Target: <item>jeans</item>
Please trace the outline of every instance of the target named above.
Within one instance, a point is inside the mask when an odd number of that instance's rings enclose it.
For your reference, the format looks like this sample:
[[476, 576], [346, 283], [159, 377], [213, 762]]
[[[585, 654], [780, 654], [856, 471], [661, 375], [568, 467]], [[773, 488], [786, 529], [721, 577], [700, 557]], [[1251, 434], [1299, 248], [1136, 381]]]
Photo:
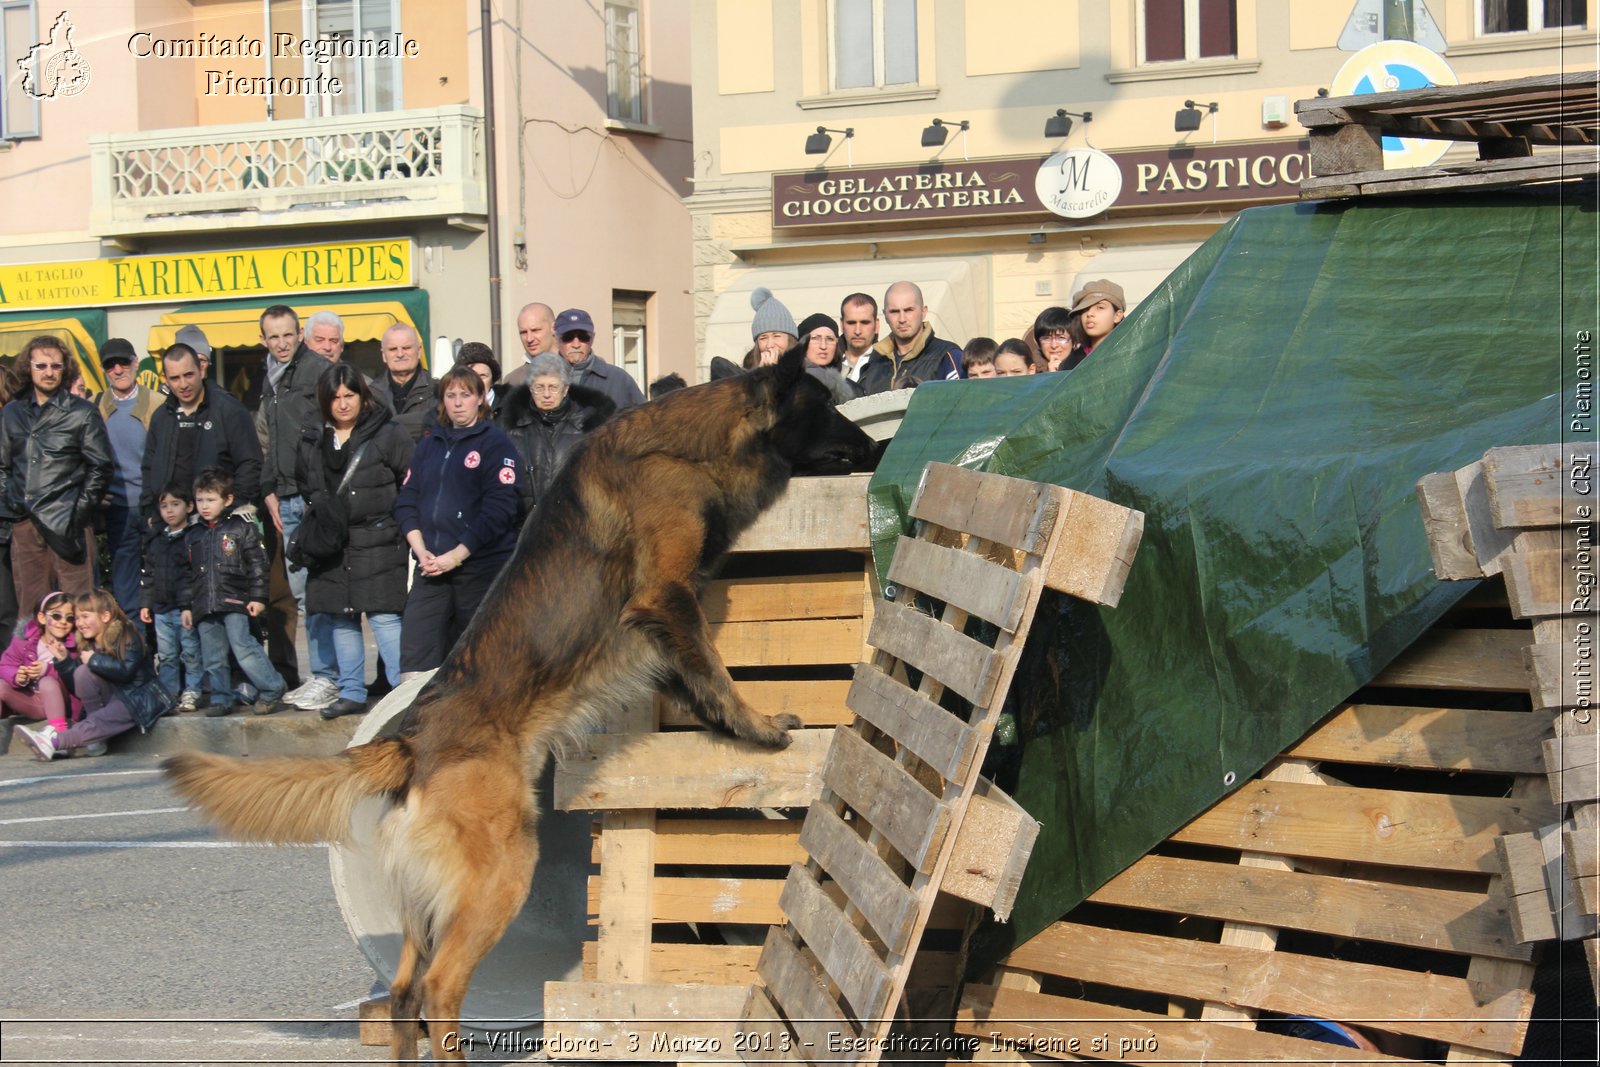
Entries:
[[[305, 513], [305, 497], [298, 495], [279, 498], [279, 514], [282, 527], [282, 538], [286, 551], [289, 541], [302, 521]], [[308, 572], [303, 568], [298, 568], [288, 563], [286, 558], [285, 563], [287, 570], [288, 581], [301, 613], [305, 611], [305, 600]], [[311, 637], [308, 632], [308, 644]]]
[[137, 619], [140, 607], [140, 573], [143, 523], [136, 510], [123, 504], [112, 504], [106, 510], [106, 529], [109, 558], [109, 586], [114, 597], [129, 619]]
[[223, 613], [205, 616], [197, 622], [204, 670], [211, 682], [212, 703], [229, 701], [232, 689], [228, 661], [229, 648], [249, 681], [259, 690], [261, 700], [270, 702], [282, 696], [286, 688], [283, 679], [272, 666], [261, 645], [251, 635], [248, 616], [242, 613]]
[[[318, 670], [318, 677], [329, 677], [338, 684], [340, 698], [364, 703], [368, 697], [365, 682], [365, 643], [359, 615], [318, 614], [308, 617], [308, 634], [321, 630], [333, 652], [332, 674], [326, 676]], [[383, 668], [392, 686], [399, 684], [399, 648], [401, 617], [398, 613], [380, 613], [367, 616], [373, 630]]]
[[[175, 610], [153, 614], [156, 639], [158, 676], [169, 692], [175, 695], [185, 692], [197, 692], [201, 689], [202, 669], [200, 640], [196, 631], [183, 629], [181, 619], [182, 611]], [[180, 663], [182, 668], [182, 684], [180, 684]]]
[[[310, 673], [314, 676], [335, 683], [339, 676], [339, 666], [338, 651], [331, 621], [339, 617], [330, 614], [312, 613], [306, 615], [305, 628]], [[301, 570], [302, 582], [308, 572]], [[291, 582], [294, 572], [290, 571]]]
[[372, 630], [386, 677], [391, 686], [397, 687], [401, 682], [400, 651], [402, 617], [401, 613], [370, 613], [366, 618]]
[[69, 750], [119, 735], [134, 728], [136, 721], [109, 681], [95, 674], [84, 664], [74, 670], [73, 681], [75, 690], [82, 698], [86, 711], [83, 719], [60, 733], [56, 743], [58, 750]]

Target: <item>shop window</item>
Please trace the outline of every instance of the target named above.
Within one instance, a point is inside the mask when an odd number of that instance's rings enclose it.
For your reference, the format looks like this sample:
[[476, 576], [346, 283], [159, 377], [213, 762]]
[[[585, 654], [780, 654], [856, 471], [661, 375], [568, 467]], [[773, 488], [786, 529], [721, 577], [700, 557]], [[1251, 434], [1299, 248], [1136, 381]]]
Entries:
[[40, 100], [23, 86], [25, 75], [35, 94], [46, 91], [42, 88], [49, 57], [34, 49], [41, 41], [35, 0], [0, 0], [0, 77], [0, 139], [10, 140], [40, 136]]
[[1533, 32], [1564, 27], [1584, 27], [1588, 21], [1587, 0], [1478, 0], [1478, 18], [1481, 35], [1508, 33]]
[[918, 82], [917, 0], [832, 0], [831, 65], [833, 89], [842, 90], [913, 84]]
[[1196, 61], [1238, 55], [1236, 0], [1143, 0], [1141, 7], [1140, 46], [1142, 50], [1141, 63]]
[[614, 290], [612, 310], [613, 333], [611, 353], [614, 363], [624, 369], [644, 391], [648, 386], [647, 327], [647, 309], [652, 293], [626, 290]]
[[644, 38], [640, 0], [606, 0], [605, 13], [607, 95], [607, 113], [609, 118], [623, 122], [644, 124], [648, 121], [645, 100]]
[[[336, 55], [321, 63], [314, 55], [305, 58], [305, 75], [310, 76], [320, 73], [340, 79], [341, 91], [307, 98], [312, 114], [326, 116], [392, 111], [402, 108], [400, 59], [391, 56], [369, 57]], [[399, 28], [398, 0], [303, 0], [304, 29], [307, 37], [356, 42], [390, 39]]]

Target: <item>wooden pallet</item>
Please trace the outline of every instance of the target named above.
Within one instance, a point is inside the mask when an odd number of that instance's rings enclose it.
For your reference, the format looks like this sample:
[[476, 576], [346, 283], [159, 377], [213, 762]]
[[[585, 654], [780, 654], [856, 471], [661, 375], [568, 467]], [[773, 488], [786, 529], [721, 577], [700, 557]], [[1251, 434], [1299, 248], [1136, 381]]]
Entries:
[[910, 508], [918, 534], [899, 539], [888, 574], [896, 599], [876, 603], [869, 638], [875, 655], [858, 669], [847, 700], [857, 718], [834, 732], [823, 771], [823, 791], [806, 816], [800, 839], [806, 858], [791, 867], [778, 903], [789, 924], [769, 931], [757, 968], [763, 985], [751, 990], [735, 1049], [749, 1061], [877, 1063], [933, 917], [969, 816], [983, 762], [1039, 600], [1047, 585], [1100, 604], [1116, 604], [1142, 529], [1142, 516], [1123, 507], [1056, 487], [930, 464]]
[[[1464, 189], [1477, 191], [1591, 177], [1600, 172], [1600, 156], [1595, 147], [1600, 129], [1595, 119], [1600, 77], [1593, 70], [1504, 81], [1296, 101], [1296, 116], [1310, 132], [1309, 157], [1312, 174], [1301, 183], [1301, 198], [1365, 196]], [[1382, 141], [1385, 136], [1472, 141], [1479, 145], [1478, 163], [1384, 170]], [[1560, 152], [1534, 155], [1534, 146], [1563, 146]]]
[[1439, 575], [1456, 579], [1502, 573], [1512, 615], [1532, 621], [1534, 641], [1523, 652], [1532, 707], [1553, 712], [1552, 736], [1542, 742], [1541, 758], [1556, 811], [1551, 823], [1500, 839], [1495, 847], [1510, 894], [1512, 922], [1519, 942], [1585, 939], [1595, 988], [1600, 990], [1600, 971], [1596, 971], [1597, 851], [1600, 816], [1600, 738], [1593, 715], [1596, 642], [1600, 627], [1595, 588], [1596, 449], [1593, 443], [1491, 448], [1480, 461], [1458, 471], [1428, 476], [1419, 486]]
[[[1481, 654], [1487, 647], [1518, 668], [1517, 644], [1528, 632], [1511, 617], [1500, 600], [1474, 597], [1262, 772], [1092, 894], [1088, 902], [1010, 954], [987, 982], [966, 988], [955, 1028], [979, 1064], [1079, 1058], [1139, 1062], [1316, 1062], [1432, 1058], [1455, 1062], [1506, 1061], [1519, 1052], [1531, 1013], [1532, 949], [1515, 939], [1495, 860], [1495, 838], [1546, 824], [1553, 814], [1539, 756], [1554, 713], [1490, 708], [1518, 702], [1516, 672]], [[1280, 1032], [1282, 1016], [1305, 1016], [1345, 1024], [1377, 1047], [1343, 1048]]]

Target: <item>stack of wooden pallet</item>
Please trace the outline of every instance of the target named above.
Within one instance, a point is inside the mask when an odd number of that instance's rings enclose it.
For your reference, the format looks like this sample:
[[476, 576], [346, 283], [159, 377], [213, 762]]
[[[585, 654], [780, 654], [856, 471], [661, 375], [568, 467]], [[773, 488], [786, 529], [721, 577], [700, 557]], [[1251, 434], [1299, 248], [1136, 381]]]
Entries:
[[1520, 942], [1583, 939], [1592, 979], [1600, 990], [1600, 942], [1596, 942], [1596, 914], [1600, 909], [1600, 824], [1599, 737], [1594, 716], [1595, 645], [1597, 638], [1595, 530], [1596, 526], [1595, 447], [1592, 443], [1490, 449], [1480, 461], [1458, 471], [1429, 476], [1419, 484], [1437, 570], [1441, 578], [1478, 578], [1501, 573], [1513, 616], [1531, 621], [1533, 642], [1525, 650], [1532, 707], [1554, 713], [1553, 735], [1541, 747], [1557, 819], [1530, 832], [1504, 836], [1495, 845], [1512, 898], [1512, 919]]
[[1258, 775], [1161, 843], [1058, 922], [1011, 952], [984, 983], [967, 985], [955, 1029], [979, 1063], [1091, 1058], [1132, 1062], [1317, 1062], [1421, 1058], [1460, 1062], [1503, 1062], [1520, 1052], [1532, 1012], [1532, 947], [1517, 940], [1493, 842], [1503, 835], [1532, 831], [1554, 820], [1541, 752], [1556, 713], [1529, 708], [1524, 650], [1528, 625], [1511, 618], [1502, 586], [1487, 585], [1468, 596], [1379, 675]]

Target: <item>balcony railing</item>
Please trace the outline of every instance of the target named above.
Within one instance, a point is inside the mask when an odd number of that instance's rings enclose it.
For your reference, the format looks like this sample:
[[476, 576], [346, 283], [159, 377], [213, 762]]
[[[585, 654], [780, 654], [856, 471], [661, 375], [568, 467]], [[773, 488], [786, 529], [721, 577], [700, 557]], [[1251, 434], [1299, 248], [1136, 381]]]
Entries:
[[481, 216], [487, 213], [483, 161], [483, 118], [475, 109], [456, 106], [433, 109], [94, 136], [90, 143], [94, 179], [91, 230], [97, 237], [254, 226], [312, 224], [350, 218], [354, 208], [362, 219]]

